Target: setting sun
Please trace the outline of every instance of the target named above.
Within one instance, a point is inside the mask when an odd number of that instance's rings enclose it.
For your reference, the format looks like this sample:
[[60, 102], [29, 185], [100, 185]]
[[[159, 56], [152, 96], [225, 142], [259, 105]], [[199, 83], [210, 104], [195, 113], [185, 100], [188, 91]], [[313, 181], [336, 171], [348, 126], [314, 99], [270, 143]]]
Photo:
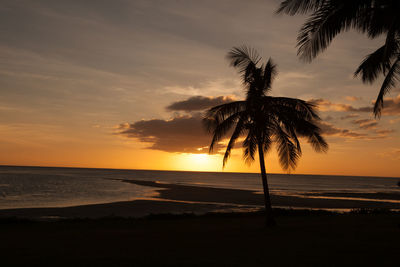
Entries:
[[177, 160], [176, 165], [180, 167], [181, 168], [182, 166], [184, 170], [195, 170], [193, 171], [202, 170], [221, 170], [222, 165], [221, 164], [221, 160], [220, 156], [215, 155], [201, 154], [196, 154], [186, 153], [188, 154], [183, 154], [177, 155]]

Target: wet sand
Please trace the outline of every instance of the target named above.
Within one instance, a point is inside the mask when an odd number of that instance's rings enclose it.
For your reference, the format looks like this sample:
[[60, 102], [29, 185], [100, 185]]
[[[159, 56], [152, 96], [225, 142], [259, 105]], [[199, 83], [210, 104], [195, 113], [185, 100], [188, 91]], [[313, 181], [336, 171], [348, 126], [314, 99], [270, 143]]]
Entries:
[[[271, 201], [273, 206], [284, 207], [323, 209], [359, 209], [364, 208], [381, 209], [400, 209], [400, 203], [389, 201], [392, 200], [400, 200], [400, 194], [394, 194], [375, 193], [365, 194], [349, 193], [345, 194], [337, 193], [331, 194], [306, 195], [296, 196], [271, 194]], [[264, 202], [263, 194], [248, 190], [226, 189], [207, 187], [201, 187], [185, 185], [169, 184], [158, 183], [150, 181], [128, 180], [124, 180], [125, 182], [132, 183], [139, 185], [148, 186], [159, 188], [159, 194], [156, 198], [173, 200], [199, 202], [224, 203], [247, 205], [255, 205], [262, 206]], [[372, 200], [363, 200], [368, 196]], [[382, 199], [382, 201], [375, 201], [372, 199]], [[340, 198], [335, 200], [334, 196]], [[355, 200], [359, 197], [363, 199]], [[327, 199], [322, 197], [331, 197]]]
[[400, 187], [399, 189], [399, 193], [386, 193], [382, 192], [370, 193], [348, 193], [344, 192], [338, 193], [331, 193], [327, 192], [325, 193], [308, 193], [304, 195], [308, 196], [313, 196], [330, 197], [334, 197], [355, 198], [371, 199], [390, 200], [399, 200], [400, 202]]

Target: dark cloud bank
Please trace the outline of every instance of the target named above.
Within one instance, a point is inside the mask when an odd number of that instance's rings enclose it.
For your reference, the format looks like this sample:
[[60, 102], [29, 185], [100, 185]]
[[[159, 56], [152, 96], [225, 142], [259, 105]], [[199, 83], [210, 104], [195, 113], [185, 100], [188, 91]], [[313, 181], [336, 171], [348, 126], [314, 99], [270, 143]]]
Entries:
[[212, 138], [207, 134], [202, 125], [202, 118], [200, 114], [194, 114], [196, 115], [188, 116], [190, 115], [175, 117], [170, 120], [162, 120], [158, 119], [137, 121], [131, 124], [124, 124], [120, 125], [118, 134], [131, 138], [135, 138], [142, 142], [150, 143], [149, 149], [159, 150], [168, 152], [191, 153], [208, 153], [208, 145]]
[[[154, 119], [150, 120], [143, 120], [135, 122], [131, 124], [121, 124], [118, 128], [117, 134], [131, 138], [135, 138], [142, 142], [151, 144], [148, 148], [167, 152], [188, 153], [208, 153], [209, 145], [211, 141], [211, 135], [207, 133], [202, 123], [202, 117], [201, 112], [211, 107], [225, 103], [232, 102], [234, 99], [230, 97], [213, 97], [195, 96], [182, 101], [176, 101], [165, 108], [170, 111], [177, 111], [190, 112], [192, 114], [178, 115], [169, 120]], [[221, 147], [217, 146], [215, 152]]]
[[172, 111], [184, 111], [188, 112], [193, 111], [201, 111], [215, 106], [234, 101], [235, 99], [231, 97], [223, 97], [225, 96], [213, 97], [195, 96], [182, 101], [177, 101], [166, 107], [167, 110]]

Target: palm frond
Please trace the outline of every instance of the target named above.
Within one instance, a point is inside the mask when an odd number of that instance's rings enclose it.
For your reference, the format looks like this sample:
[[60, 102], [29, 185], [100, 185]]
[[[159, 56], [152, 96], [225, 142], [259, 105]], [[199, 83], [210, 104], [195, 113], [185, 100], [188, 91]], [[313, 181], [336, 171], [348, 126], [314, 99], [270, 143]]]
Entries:
[[324, 0], [284, 0], [280, 5], [276, 12], [276, 13], [280, 14], [281, 13], [285, 13], [292, 16], [296, 14], [303, 14], [308, 13], [308, 12], [317, 10], [324, 2], [327, 2]]
[[367, 33], [368, 37], [375, 38], [385, 33], [389, 33], [386, 35], [390, 35], [390, 32], [398, 32], [400, 20], [398, 15], [400, 10], [400, 1], [394, 0], [368, 0], [370, 1], [365, 0], [364, 8], [359, 14], [358, 18], [359, 22], [358, 27], [360, 31]]
[[275, 133], [275, 138], [277, 143], [277, 147], [279, 159], [280, 164], [284, 170], [290, 171], [295, 169], [297, 165], [297, 162], [300, 156], [298, 151], [296, 147], [292, 141], [287, 133], [283, 131], [280, 127], [277, 127]]
[[241, 71], [245, 70], [249, 64], [252, 64], [257, 65], [261, 59], [261, 58], [257, 51], [253, 48], [244, 45], [239, 47], [234, 47], [228, 52], [227, 57], [227, 58], [230, 62], [231, 66], [237, 68]]
[[317, 152], [321, 153], [325, 153], [328, 151], [329, 147], [329, 146], [325, 139], [321, 136], [319, 132], [314, 132], [313, 134], [309, 135], [307, 135], [308, 139], [308, 141], [311, 145], [313, 149]]
[[390, 67], [392, 59], [398, 54], [400, 47], [400, 41], [396, 37], [394, 31], [390, 31], [387, 35], [384, 45], [379, 48], [374, 52], [370, 54], [365, 58], [357, 69], [354, 75], [356, 76], [360, 74], [362, 78], [363, 82], [367, 82], [371, 83], [375, 81], [379, 74], [385, 74]]
[[304, 137], [306, 137], [313, 148], [317, 152], [327, 152], [328, 146], [326, 142], [320, 134], [321, 130], [317, 125], [320, 119], [315, 109], [315, 104], [296, 99], [288, 98], [279, 98], [275, 101], [275, 96], [271, 102], [275, 102], [277, 104], [276, 109], [280, 111], [278, 112], [274, 110], [276, 125], [285, 129], [286, 133], [288, 134], [295, 144], [300, 157], [301, 155], [301, 149], [299, 141], [297, 139], [297, 135]]
[[242, 77], [242, 80], [244, 84], [253, 82], [255, 72], [257, 69], [257, 64], [260, 62], [261, 58], [256, 50], [250, 47], [246, 46], [242, 46], [240, 47], [235, 47], [231, 49], [228, 53], [226, 57], [230, 61], [230, 65], [237, 68]]
[[257, 139], [255, 131], [257, 129], [251, 128], [248, 131], [248, 133], [244, 141], [243, 142], [244, 151], [243, 152], [243, 157], [245, 161], [247, 164], [251, 164], [254, 160], [255, 158], [255, 154], [257, 151]]
[[263, 148], [264, 153], [268, 153], [272, 147], [272, 140], [270, 134], [266, 134], [264, 137]]
[[244, 127], [244, 123], [242, 119], [239, 119], [238, 123], [237, 123], [234, 131], [229, 141], [227, 146], [226, 151], [223, 158], [223, 166], [224, 168], [226, 164], [228, 159], [229, 159], [231, 152], [231, 151], [233, 148], [237, 139], [238, 139], [245, 129]]
[[206, 128], [209, 132], [212, 132], [215, 128], [218, 125], [227, 118], [231, 116], [244, 110], [246, 106], [246, 102], [244, 101], [233, 101], [233, 102], [222, 104], [209, 109], [206, 113], [203, 120], [203, 123]]
[[[349, 30], [354, 22], [354, 18], [357, 13], [357, 7], [353, 8], [349, 8], [350, 5], [346, 4], [335, 5], [331, 5], [331, 3], [324, 3], [319, 9], [315, 11], [302, 27], [299, 32], [297, 40], [298, 54], [302, 60], [309, 62], [313, 60], [318, 54], [326, 49], [336, 35], [343, 31]], [[352, 2], [351, 0], [346, 2]]]
[[264, 96], [263, 99], [264, 105], [269, 107], [272, 113], [274, 110], [277, 115], [282, 114], [290, 115], [291, 117], [295, 116], [303, 118], [308, 120], [315, 119], [320, 119], [318, 114], [316, 110], [316, 103], [309, 102], [299, 99], [284, 97], [276, 97]]
[[386, 76], [383, 82], [377, 98], [374, 105], [374, 113], [376, 117], [380, 117], [382, 108], [383, 108], [383, 101], [384, 97], [395, 85], [396, 80], [399, 80], [400, 70], [400, 55], [395, 62], [394, 62], [386, 75]]
[[262, 88], [264, 88], [264, 92], [268, 92], [271, 89], [272, 83], [277, 74], [277, 67], [276, 65], [271, 58], [270, 58], [264, 68], [263, 75], [264, 73]]
[[206, 127], [208, 127], [208, 129], [212, 131], [213, 135], [213, 136], [209, 149], [209, 153], [213, 152], [213, 149], [216, 143], [217, 143], [231, 130], [238, 120], [242, 114], [242, 112], [238, 112], [240, 113], [235, 113], [230, 116], [221, 122], [217, 124], [213, 124], [213, 129], [211, 130], [209, 126], [209, 118], [204, 118], [202, 121], [206, 123]]
[[361, 74], [362, 81], [372, 83], [377, 79], [378, 75], [387, 71], [390, 67], [390, 58], [385, 57], [385, 45], [382, 46], [375, 51], [367, 56], [362, 62], [353, 75], [357, 76]]
[[288, 135], [293, 142], [296, 147], [297, 150], [300, 158], [301, 154], [302, 156], [302, 151], [301, 147], [300, 142], [298, 139], [297, 134], [293, 125], [291, 125], [285, 124], [284, 127], [285, 130]]

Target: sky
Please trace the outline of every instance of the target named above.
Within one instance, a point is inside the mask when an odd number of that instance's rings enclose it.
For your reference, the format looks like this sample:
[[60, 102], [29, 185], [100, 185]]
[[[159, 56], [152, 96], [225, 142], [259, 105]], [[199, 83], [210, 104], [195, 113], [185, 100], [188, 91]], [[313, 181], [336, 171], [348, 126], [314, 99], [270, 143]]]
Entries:
[[[296, 38], [298, 30], [305, 19], [304, 15], [293, 17], [275, 14], [280, 0], [222, 0], [218, 1], [174, 0], [73, 0], [63, 1], [41, 0], [2, 0], [0, 7], [0, 165], [62, 166], [81, 167], [173, 170], [258, 172], [259, 164], [246, 165], [242, 159], [242, 149], [238, 146], [223, 170], [221, 153], [207, 155], [211, 137], [201, 126], [202, 113], [211, 106], [245, 98], [238, 74], [224, 57], [233, 46], [247, 45], [256, 48], [265, 61], [271, 57], [278, 65], [278, 74], [272, 88], [272, 95], [300, 98], [318, 103], [324, 134], [330, 146], [327, 154], [315, 153], [306, 142], [302, 139], [303, 155], [294, 173], [343, 175], [400, 176], [400, 91], [398, 85], [387, 97], [382, 118], [376, 120], [372, 114], [371, 109], [382, 79], [371, 85], [364, 85], [353, 73], [362, 59], [383, 43], [382, 38], [371, 40], [358, 33], [351, 31], [342, 34], [334, 40], [327, 50], [310, 63], [301, 62], [296, 54]], [[274, 150], [266, 156], [267, 172], [283, 173]], [[219, 152], [224, 152], [222, 143]]]

